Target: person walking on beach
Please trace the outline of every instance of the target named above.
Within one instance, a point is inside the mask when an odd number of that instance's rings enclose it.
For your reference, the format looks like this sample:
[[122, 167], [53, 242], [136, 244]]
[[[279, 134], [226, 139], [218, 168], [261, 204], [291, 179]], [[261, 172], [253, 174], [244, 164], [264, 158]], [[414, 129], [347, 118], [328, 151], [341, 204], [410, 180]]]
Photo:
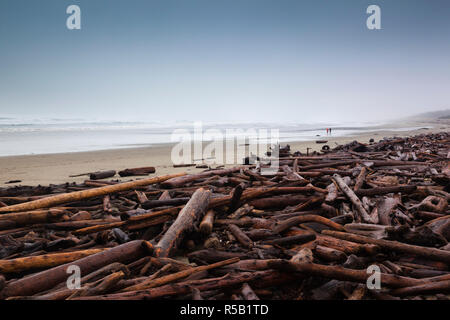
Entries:
[[329, 133], [331, 136], [331, 128], [329, 128]]
[[326, 128], [327, 135], [328, 137], [329, 130], [330, 129]]

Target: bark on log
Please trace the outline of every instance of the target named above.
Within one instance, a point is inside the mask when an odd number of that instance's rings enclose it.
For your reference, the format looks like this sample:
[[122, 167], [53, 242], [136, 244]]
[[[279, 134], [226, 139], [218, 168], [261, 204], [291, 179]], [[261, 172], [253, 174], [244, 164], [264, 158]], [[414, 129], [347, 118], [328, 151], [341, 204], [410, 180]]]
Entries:
[[239, 219], [243, 216], [249, 213], [254, 209], [253, 207], [248, 205], [249, 204], [243, 204], [245, 205], [241, 207], [228, 216], [229, 219]]
[[103, 171], [90, 173], [89, 178], [92, 180], [104, 179], [106, 178], [113, 177], [116, 173], [116, 171], [114, 170], [109, 170], [107, 171]]
[[240, 244], [246, 248], [252, 248], [253, 246], [253, 242], [237, 225], [231, 224], [227, 227], [236, 238]]
[[208, 210], [208, 211], [203, 218], [200, 224], [199, 229], [203, 234], [208, 235], [212, 232], [214, 222], [215, 212], [212, 210]]
[[126, 169], [118, 172], [121, 177], [132, 176], [140, 176], [147, 175], [153, 173], [155, 173], [155, 167], [141, 167], [140, 168], [136, 168]]
[[361, 189], [363, 185], [365, 182], [366, 177], [367, 173], [367, 167], [363, 166], [356, 180], [353, 190], [356, 192], [360, 189]]
[[176, 249], [177, 245], [181, 242], [185, 232], [192, 229], [197, 222], [202, 218], [208, 206], [211, 194], [210, 190], [205, 190], [200, 187], [193, 195], [189, 201], [180, 212], [177, 218], [158, 243], [155, 248], [155, 254], [159, 257], [168, 257], [174, 249]]
[[319, 245], [317, 245], [314, 250], [314, 253], [321, 259], [327, 261], [332, 261], [343, 262], [347, 259], [347, 255], [343, 252], [342, 251], [327, 247]]
[[305, 202], [309, 200], [309, 198], [303, 195], [298, 195], [294, 196], [279, 196], [267, 198], [262, 198], [253, 200], [247, 203], [257, 209], [281, 208], [280, 209], [293, 205], [296, 205], [302, 202]]
[[0, 273], [13, 273], [20, 272], [32, 269], [52, 267], [56, 266], [77, 260], [82, 258], [88, 256], [104, 251], [106, 249], [87, 249], [89, 250], [74, 251], [72, 252], [56, 253], [34, 256], [5, 260], [0, 260]]
[[245, 184], [243, 183], [241, 183], [238, 185], [233, 189], [229, 207], [227, 213], [231, 213], [235, 211], [239, 206], [240, 199], [245, 188]]
[[183, 205], [187, 203], [190, 199], [191, 198], [185, 197], [181, 198], [175, 198], [163, 200], [150, 200], [146, 201], [141, 205], [143, 209], [151, 209], [156, 207], [167, 206], [174, 206]]
[[0, 214], [0, 221], [6, 220], [13, 221], [17, 224], [20, 225], [49, 222], [55, 220], [67, 212], [66, 210], [52, 209], [47, 210], [39, 210], [23, 212], [17, 212], [5, 214]]
[[272, 240], [264, 241], [264, 244], [278, 245], [282, 246], [283, 245], [296, 244], [300, 244], [315, 240], [316, 238], [315, 234], [311, 233], [304, 233], [306, 234], [295, 235]]
[[39, 209], [53, 206], [64, 203], [81, 200], [113, 193], [127, 190], [142, 186], [158, 183], [176, 177], [185, 175], [185, 173], [181, 173], [177, 174], [167, 175], [157, 177], [121, 183], [85, 190], [68, 193], [60, 194], [20, 204], [0, 208], [0, 212], [14, 212]]
[[190, 275], [204, 271], [213, 269], [228, 265], [239, 261], [239, 257], [230, 259], [211, 264], [210, 265], [194, 267], [189, 269], [180, 271], [176, 273], [167, 275], [156, 279], [150, 279], [143, 282], [134, 286], [126, 288], [122, 291], [126, 292], [147, 289], [157, 287], [185, 278]]
[[91, 226], [73, 231], [73, 234], [78, 236], [79, 235], [84, 235], [97, 232], [111, 229], [120, 227], [126, 224], [126, 221], [118, 221], [120, 222], [115, 222], [107, 224], [95, 225], [97, 226]]
[[336, 230], [343, 231], [345, 230], [343, 226], [321, 216], [315, 215], [301, 215], [299, 216], [290, 218], [276, 224], [272, 230], [276, 233], [281, 233], [285, 231], [294, 226], [296, 226], [302, 223], [309, 222], [314, 222], [322, 224]]
[[347, 254], [356, 254], [354, 255], [363, 254], [373, 256], [379, 252], [379, 246], [372, 244], [362, 244], [345, 240], [327, 236], [321, 234], [316, 236], [316, 240], [317, 244], [323, 246], [341, 251]]

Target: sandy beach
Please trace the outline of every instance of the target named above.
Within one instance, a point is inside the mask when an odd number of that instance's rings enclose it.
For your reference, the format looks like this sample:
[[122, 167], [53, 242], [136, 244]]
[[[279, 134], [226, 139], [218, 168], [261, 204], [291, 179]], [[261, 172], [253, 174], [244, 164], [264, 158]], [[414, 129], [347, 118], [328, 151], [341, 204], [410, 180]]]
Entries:
[[[104, 170], [114, 170], [119, 171], [127, 168], [153, 166], [157, 169], [155, 175], [180, 172], [197, 172], [203, 170], [194, 167], [174, 168], [171, 159], [171, 150], [174, 144], [161, 144], [149, 147], [134, 147], [119, 149], [66, 153], [35, 155], [13, 156], [0, 157], [0, 187], [8, 187], [19, 185], [39, 185], [59, 184], [67, 182], [83, 182], [89, 176], [72, 177], [68, 176]], [[326, 144], [333, 148], [338, 145], [348, 143], [354, 140], [367, 144], [372, 137], [376, 142], [386, 137], [396, 136], [401, 137], [443, 131], [448, 131], [449, 127], [448, 121], [441, 121], [437, 122], [421, 122], [420, 125], [431, 127], [414, 130], [396, 131], [394, 125], [392, 130], [385, 130], [366, 132], [360, 134], [340, 137], [324, 136], [316, 138], [329, 141]], [[288, 141], [292, 151], [298, 151], [305, 153], [308, 148], [319, 151], [324, 144], [318, 144], [314, 141]], [[6, 183], [12, 180], [22, 180], [17, 183]], [[120, 180], [131, 180], [131, 176]], [[121, 179], [117, 174], [113, 179]], [[406, 127], [403, 122], [401, 127]], [[417, 121], [414, 125], [418, 125]]]

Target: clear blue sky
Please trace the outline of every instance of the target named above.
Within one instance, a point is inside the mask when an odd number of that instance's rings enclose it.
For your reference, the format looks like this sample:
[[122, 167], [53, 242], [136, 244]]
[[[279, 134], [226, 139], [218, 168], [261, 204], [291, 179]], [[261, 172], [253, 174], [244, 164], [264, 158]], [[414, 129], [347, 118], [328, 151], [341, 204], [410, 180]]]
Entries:
[[[314, 1], [266, 0], [71, 0], [0, 0], [0, 114], [28, 114], [59, 117], [103, 118], [121, 120], [147, 120], [230, 121], [244, 119], [259, 121], [308, 121], [377, 120], [450, 107], [450, 0], [401, 1], [327, 0]], [[366, 28], [366, 8], [371, 4], [380, 5], [382, 15], [382, 30], [372, 31]], [[80, 5], [82, 30], [66, 29], [66, 7], [72, 4]]]

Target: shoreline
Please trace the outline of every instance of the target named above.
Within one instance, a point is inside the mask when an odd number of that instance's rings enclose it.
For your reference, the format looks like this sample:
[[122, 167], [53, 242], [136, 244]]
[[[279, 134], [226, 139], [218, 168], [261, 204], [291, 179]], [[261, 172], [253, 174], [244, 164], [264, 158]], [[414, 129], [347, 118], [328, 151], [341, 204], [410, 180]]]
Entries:
[[[129, 147], [91, 151], [42, 154], [11, 156], [0, 157], [0, 187], [4, 188], [22, 185], [30, 186], [69, 183], [81, 183], [90, 177], [86, 176], [74, 177], [69, 176], [83, 173], [107, 170], [114, 170], [118, 171], [128, 168], [152, 166], [156, 168], [156, 172], [147, 176], [149, 177], [180, 172], [193, 173], [205, 170], [191, 167], [174, 168], [171, 161], [171, 148], [176, 143], [162, 143], [144, 147]], [[364, 132], [347, 136], [319, 136], [316, 140], [327, 140], [327, 145], [332, 149], [341, 144], [345, 144], [357, 140], [362, 143], [368, 143], [372, 137], [376, 142], [386, 137], [402, 137], [428, 133], [448, 131], [450, 126], [448, 122], [422, 122], [422, 126], [433, 126], [432, 128], [401, 131], [387, 129], [376, 131]], [[288, 141], [280, 144], [284, 145], [289, 144], [292, 152], [299, 151], [305, 154], [308, 147], [312, 151], [320, 151], [324, 144], [317, 144], [314, 139], [310, 141]], [[129, 180], [143, 177], [127, 177], [121, 178], [117, 175], [106, 180]], [[22, 180], [17, 183], [5, 183], [12, 180]], [[238, 165], [238, 164], [225, 166], [227, 167]]]

